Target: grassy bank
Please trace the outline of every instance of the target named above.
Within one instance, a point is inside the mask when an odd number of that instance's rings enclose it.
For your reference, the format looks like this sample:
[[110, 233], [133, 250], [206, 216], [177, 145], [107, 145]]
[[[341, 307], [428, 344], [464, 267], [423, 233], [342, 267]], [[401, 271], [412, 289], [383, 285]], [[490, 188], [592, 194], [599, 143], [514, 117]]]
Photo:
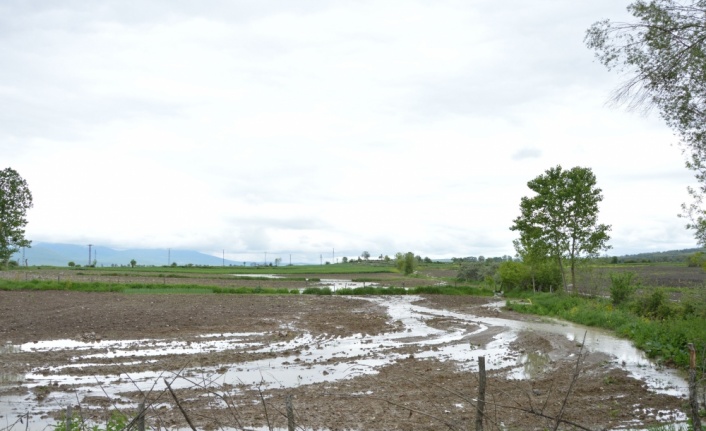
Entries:
[[[0, 280], [0, 290], [11, 291], [28, 291], [57, 290], [91, 292], [149, 293], [169, 294], [180, 293], [209, 294], [299, 294], [301, 289], [255, 287], [221, 287], [190, 284], [166, 285], [162, 283], [140, 283], [120, 284], [107, 281], [91, 282], [62, 281], [54, 280], [32, 280], [26, 281]], [[477, 286], [467, 285], [465, 286], [422, 286], [410, 288], [396, 287], [378, 287], [342, 288], [334, 291], [329, 287], [307, 287], [302, 289], [301, 294], [322, 295], [389, 295], [430, 294], [493, 296], [493, 291]]]
[[555, 317], [589, 326], [601, 327], [615, 331], [618, 335], [632, 340], [636, 347], [646, 352], [648, 356], [658, 359], [666, 364], [685, 368], [689, 363], [687, 343], [693, 343], [702, 358], [706, 348], [706, 305], [692, 302], [678, 303], [668, 301], [660, 290], [654, 290], [617, 307], [610, 299], [590, 298], [563, 293], [521, 294], [516, 296], [529, 300], [520, 302], [508, 301], [508, 308], [520, 312]]

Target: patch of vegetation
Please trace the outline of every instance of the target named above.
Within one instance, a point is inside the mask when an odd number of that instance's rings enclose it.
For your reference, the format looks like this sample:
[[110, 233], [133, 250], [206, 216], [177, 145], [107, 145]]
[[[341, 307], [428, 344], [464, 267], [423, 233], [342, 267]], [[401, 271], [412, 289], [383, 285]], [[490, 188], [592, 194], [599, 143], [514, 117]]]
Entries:
[[73, 291], [96, 292], [123, 292], [126, 286], [109, 283], [95, 282], [54, 281], [38, 280], [19, 281], [11, 280], [0, 280], [0, 290], [33, 290], [37, 291], [46, 290], [62, 290]]
[[303, 294], [316, 295], [332, 295], [333, 293], [330, 287], [326, 286], [327, 287], [308, 287], [304, 289]]
[[626, 302], [638, 287], [634, 280], [636, 275], [632, 272], [625, 272], [621, 273], [610, 273], [611, 282], [610, 295], [613, 305], [620, 305]]
[[530, 298], [527, 302], [508, 301], [507, 305], [510, 309], [521, 312], [556, 317], [581, 324], [614, 330], [619, 335], [632, 340], [636, 347], [646, 352], [648, 356], [682, 368], [687, 367], [689, 362], [687, 344], [692, 342], [701, 352], [706, 346], [706, 304], [699, 302], [678, 303], [666, 300], [663, 290], [655, 289], [619, 306], [615, 305], [612, 300], [601, 298], [591, 298], [563, 293], [553, 294], [516, 294], [517, 297]]
[[96, 425], [88, 426], [78, 414], [75, 414], [67, 421], [65, 417], [54, 425], [54, 431], [118, 431], [126, 429], [129, 422], [128, 417], [120, 412], [114, 411], [104, 426]]
[[276, 294], [280, 295], [295, 294], [299, 294], [299, 289], [275, 288], [268, 288], [256, 287], [252, 288], [248, 287], [223, 288], [219, 287], [215, 287], [210, 289], [211, 293], [222, 294]]

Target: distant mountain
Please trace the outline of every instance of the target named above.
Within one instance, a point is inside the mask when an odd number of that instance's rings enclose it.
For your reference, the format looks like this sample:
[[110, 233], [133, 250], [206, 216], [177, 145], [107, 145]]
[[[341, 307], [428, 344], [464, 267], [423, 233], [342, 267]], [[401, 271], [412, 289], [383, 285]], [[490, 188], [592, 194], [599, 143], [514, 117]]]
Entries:
[[31, 247], [17, 253], [12, 258], [23, 262], [23, 252], [28, 265], [33, 266], [43, 265], [52, 266], [67, 266], [70, 261], [83, 266], [96, 261], [97, 266], [109, 267], [114, 265], [127, 267], [134, 258], [138, 265], [159, 266], [166, 265], [176, 262], [178, 266], [188, 264], [208, 266], [234, 265], [243, 265], [242, 261], [237, 262], [221, 258], [196, 251], [171, 249], [137, 249], [117, 250], [97, 245], [91, 246], [91, 255], [89, 259], [89, 249], [87, 245], [80, 245], [53, 243], [35, 243]]

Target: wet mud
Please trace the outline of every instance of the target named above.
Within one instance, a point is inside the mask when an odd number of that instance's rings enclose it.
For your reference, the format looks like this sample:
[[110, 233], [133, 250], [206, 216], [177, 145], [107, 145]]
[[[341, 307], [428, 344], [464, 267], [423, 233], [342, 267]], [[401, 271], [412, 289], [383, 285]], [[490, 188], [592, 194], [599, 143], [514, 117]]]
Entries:
[[139, 401], [146, 401], [148, 424], [154, 428], [183, 429], [188, 425], [165, 384], [169, 383], [181, 405], [200, 429], [287, 429], [286, 400], [290, 397], [297, 425], [305, 429], [397, 430], [472, 429], [478, 388], [478, 360], [483, 356], [488, 374], [486, 429], [550, 429], [561, 413], [562, 429], [572, 429], [571, 422], [590, 429], [635, 429], [666, 422], [684, 421], [686, 383], [676, 372], [654, 365], [626, 342], [599, 331], [508, 312], [493, 298], [437, 296], [374, 297], [231, 295], [138, 295], [68, 292], [0, 292], [0, 425], [10, 429], [22, 417], [22, 429], [41, 429], [56, 419], [68, 404], [92, 420], [103, 421], [112, 409], [134, 414]]

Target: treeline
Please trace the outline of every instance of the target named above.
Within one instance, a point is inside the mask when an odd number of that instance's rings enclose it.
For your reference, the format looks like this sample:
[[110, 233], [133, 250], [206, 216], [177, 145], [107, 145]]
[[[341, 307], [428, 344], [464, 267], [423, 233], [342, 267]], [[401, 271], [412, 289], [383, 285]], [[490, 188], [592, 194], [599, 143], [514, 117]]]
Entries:
[[555, 260], [546, 260], [531, 266], [517, 260], [491, 261], [487, 259], [483, 261], [463, 261], [457, 274], [456, 280], [463, 283], [472, 282], [481, 282], [493, 290], [527, 290], [551, 292], [562, 288], [562, 278], [561, 269]]
[[705, 252], [706, 249], [702, 248], [693, 248], [689, 249], [675, 250], [670, 251], [658, 252], [642, 253], [631, 255], [625, 255], [617, 258], [617, 262], [622, 263], [642, 263], [665, 262], [688, 262], [690, 257], [696, 253]]

